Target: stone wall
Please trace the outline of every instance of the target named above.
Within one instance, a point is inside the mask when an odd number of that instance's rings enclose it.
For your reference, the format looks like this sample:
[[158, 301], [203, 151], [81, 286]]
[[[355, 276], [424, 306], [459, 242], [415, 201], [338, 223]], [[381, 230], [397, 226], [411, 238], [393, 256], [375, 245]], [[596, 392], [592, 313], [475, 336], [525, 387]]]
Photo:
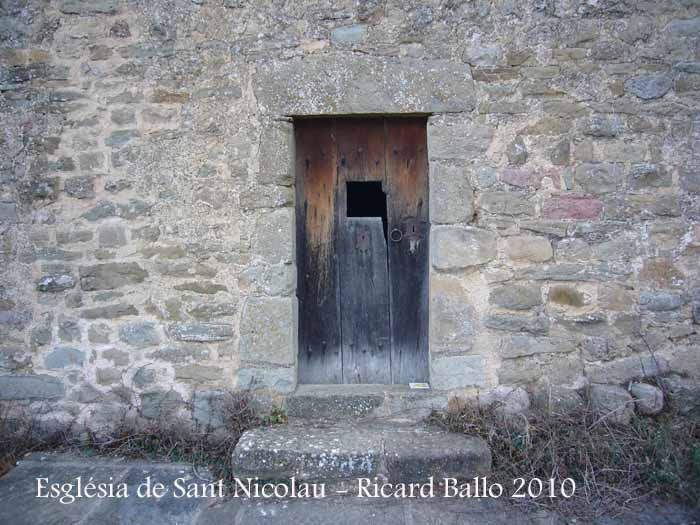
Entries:
[[152, 0], [6, 1], [0, 9], [0, 260], [0, 399], [26, 406], [41, 418], [63, 421], [76, 419], [97, 428], [134, 409], [144, 418], [181, 413], [202, 423], [222, 390], [253, 387], [279, 401], [296, 386], [293, 120], [298, 115], [429, 113], [431, 260], [430, 341], [432, 387], [461, 394], [512, 386], [612, 384], [655, 373], [676, 374], [681, 381], [698, 381], [700, 364], [700, 8], [695, 1], [597, 0], [342, 1]]

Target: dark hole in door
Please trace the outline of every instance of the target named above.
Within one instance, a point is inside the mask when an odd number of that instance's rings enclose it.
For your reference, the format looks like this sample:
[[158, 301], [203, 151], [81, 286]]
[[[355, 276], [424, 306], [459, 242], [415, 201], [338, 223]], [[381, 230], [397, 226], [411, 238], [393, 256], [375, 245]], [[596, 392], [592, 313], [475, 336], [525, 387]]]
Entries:
[[384, 236], [386, 241], [387, 235], [387, 208], [386, 193], [382, 190], [382, 181], [347, 181], [347, 217], [381, 217], [382, 221]]

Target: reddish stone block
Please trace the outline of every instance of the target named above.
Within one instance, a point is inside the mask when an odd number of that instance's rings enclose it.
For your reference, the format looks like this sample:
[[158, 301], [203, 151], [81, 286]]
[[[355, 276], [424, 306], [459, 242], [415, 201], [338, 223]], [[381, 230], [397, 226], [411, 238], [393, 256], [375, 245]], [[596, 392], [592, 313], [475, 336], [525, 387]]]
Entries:
[[603, 207], [601, 201], [596, 198], [583, 196], [567, 195], [554, 196], [545, 202], [543, 206], [543, 216], [548, 219], [595, 219], [599, 218]]

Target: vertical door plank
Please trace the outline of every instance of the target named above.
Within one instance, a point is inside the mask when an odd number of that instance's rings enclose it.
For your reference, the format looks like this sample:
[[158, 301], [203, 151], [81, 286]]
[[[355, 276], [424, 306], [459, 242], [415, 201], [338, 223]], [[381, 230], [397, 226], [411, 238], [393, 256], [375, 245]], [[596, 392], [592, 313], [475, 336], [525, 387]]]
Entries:
[[348, 118], [336, 120], [336, 128], [338, 151], [339, 175], [339, 182], [350, 181], [383, 181], [385, 177], [384, 128], [383, 119], [352, 119]]
[[384, 128], [383, 119], [348, 119], [336, 119], [336, 133], [338, 172], [336, 200], [336, 222], [338, 231], [342, 231], [347, 213], [347, 202], [346, 183], [356, 181], [381, 181], [384, 186], [385, 176]]
[[299, 383], [342, 383], [342, 365], [338, 282], [334, 236], [335, 226], [335, 192], [337, 176], [336, 147], [333, 131], [333, 121], [328, 119], [318, 120], [304, 120], [295, 122], [296, 154], [297, 250], [299, 315]]
[[382, 119], [337, 119], [336, 124], [338, 152], [337, 215], [337, 232], [336, 237], [338, 241], [341, 303], [341, 328], [343, 351], [343, 382], [348, 383], [391, 383], [390, 366], [391, 353], [387, 247], [384, 235], [384, 226], [380, 218], [347, 218], [346, 182], [385, 181], [384, 123]]
[[[389, 262], [391, 299], [392, 367], [392, 378], [394, 383], [404, 383], [428, 380], [428, 246], [428, 167], [426, 125], [425, 119], [415, 118], [386, 118], [386, 168], [387, 176], [389, 232], [398, 227], [405, 237], [399, 242], [389, 241]], [[419, 239], [409, 240], [411, 231], [406, 231], [407, 226], [412, 230], [411, 224], [417, 224], [418, 230], [422, 230]]]
[[348, 218], [345, 222], [345, 231], [339, 240], [339, 259], [343, 356], [343, 374], [345, 383], [372, 383], [389, 384], [391, 380], [389, 306], [387, 253], [382, 221], [379, 217]]

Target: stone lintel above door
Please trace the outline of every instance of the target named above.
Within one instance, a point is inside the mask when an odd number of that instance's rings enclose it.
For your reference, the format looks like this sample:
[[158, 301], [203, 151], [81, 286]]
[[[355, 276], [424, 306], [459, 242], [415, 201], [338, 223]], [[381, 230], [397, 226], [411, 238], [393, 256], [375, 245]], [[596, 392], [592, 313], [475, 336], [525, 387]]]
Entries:
[[468, 65], [445, 60], [421, 60], [410, 58], [379, 57], [342, 53], [336, 53], [321, 56], [301, 58], [284, 61], [275, 60], [259, 63], [254, 79], [254, 91], [260, 113], [270, 116], [318, 116], [378, 114], [421, 114], [467, 112], [474, 110], [476, 102], [474, 82]]

